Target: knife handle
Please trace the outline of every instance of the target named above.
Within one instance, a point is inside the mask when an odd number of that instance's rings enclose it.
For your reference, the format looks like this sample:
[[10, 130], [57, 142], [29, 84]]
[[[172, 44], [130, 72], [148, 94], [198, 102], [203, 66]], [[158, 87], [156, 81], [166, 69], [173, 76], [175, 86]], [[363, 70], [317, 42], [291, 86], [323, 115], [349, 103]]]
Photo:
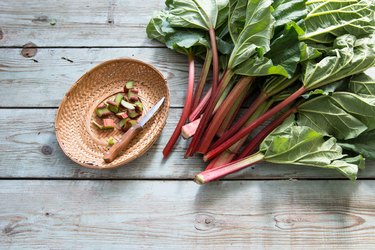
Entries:
[[142, 129], [142, 127], [140, 125], [136, 124], [130, 128], [122, 137], [120, 141], [114, 144], [110, 149], [110, 150], [105, 153], [103, 158], [106, 163], [110, 163], [111, 162], [127, 147], [130, 142]]

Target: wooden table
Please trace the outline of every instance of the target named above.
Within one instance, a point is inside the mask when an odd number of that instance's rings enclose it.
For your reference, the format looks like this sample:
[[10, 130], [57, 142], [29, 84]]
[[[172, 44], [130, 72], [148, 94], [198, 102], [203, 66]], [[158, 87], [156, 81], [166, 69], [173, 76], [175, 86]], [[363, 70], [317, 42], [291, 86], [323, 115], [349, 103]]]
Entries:
[[[182, 159], [187, 144], [181, 140], [169, 159], [163, 162], [161, 151], [176, 124], [183, 104], [187, 75], [186, 58], [166, 49], [158, 43], [148, 40], [144, 29], [153, 12], [164, 7], [163, 0], [138, 1], [134, 0], [120, 1], [62, 0], [58, 1], [20, 0], [2, 0], [0, 4], [0, 207], [0, 249], [19, 248], [57, 248], [132, 249], [149, 248], [172, 249], [214, 249], [249, 248], [345, 248], [362, 249], [374, 247], [375, 241], [375, 164], [368, 163], [366, 170], [361, 172], [359, 180], [354, 184], [332, 171], [306, 167], [262, 164], [206, 186], [199, 186], [192, 181], [193, 176], [205, 166], [200, 158]], [[79, 77], [95, 65], [109, 59], [119, 57], [129, 57], [143, 60], [156, 66], [168, 80], [172, 99], [168, 123], [161, 137], [148, 153], [139, 159], [119, 169], [108, 171], [97, 171], [83, 168], [74, 163], [63, 154], [56, 141], [53, 122], [56, 110], [64, 94]], [[23, 48], [32, 42], [37, 49]]]

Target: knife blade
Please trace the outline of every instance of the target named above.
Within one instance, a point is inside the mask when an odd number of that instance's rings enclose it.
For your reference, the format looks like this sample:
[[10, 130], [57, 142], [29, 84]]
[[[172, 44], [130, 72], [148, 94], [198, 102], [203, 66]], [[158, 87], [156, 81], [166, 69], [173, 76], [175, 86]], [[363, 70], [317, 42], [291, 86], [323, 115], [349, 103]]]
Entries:
[[105, 153], [103, 158], [106, 163], [109, 163], [113, 161], [121, 152], [121, 151], [125, 149], [130, 142], [143, 128], [146, 123], [152, 118], [162, 105], [164, 103], [165, 97], [163, 97], [142, 117], [141, 117], [139, 121], [126, 132], [122, 137], [120, 141], [113, 145], [110, 149], [110, 150]]

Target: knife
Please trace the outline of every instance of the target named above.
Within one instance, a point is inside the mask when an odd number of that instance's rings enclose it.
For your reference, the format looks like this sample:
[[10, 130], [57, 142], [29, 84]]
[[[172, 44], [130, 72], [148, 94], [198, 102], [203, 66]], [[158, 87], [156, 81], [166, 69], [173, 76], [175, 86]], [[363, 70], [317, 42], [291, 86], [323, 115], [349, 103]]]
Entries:
[[110, 163], [111, 162], [119, 155], [121, 151], [125, 149], [126, 147], [130, 142], [143, 128], [146, 123], [151, 119], [161, 106], [163, 103], [165, 99], [165, 97], [164, 97], [158, 101], [143, 117], [141, 117], [137, 124], [133, 126], [122, 136], [121, 140], [112, 146], [109, 151], [105, 153], [103, 158], [106, 163]]

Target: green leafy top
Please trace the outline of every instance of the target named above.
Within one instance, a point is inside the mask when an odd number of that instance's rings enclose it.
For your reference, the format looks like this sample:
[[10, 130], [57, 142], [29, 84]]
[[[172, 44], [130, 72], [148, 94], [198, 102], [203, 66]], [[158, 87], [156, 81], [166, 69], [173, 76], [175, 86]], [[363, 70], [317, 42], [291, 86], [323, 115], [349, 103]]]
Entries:
[[305, 23], [305, 29], [306, 33], [300, 37], [303, 40], [325, 44], [329, 44], [334, 42], [336, 38], [345, 34], [350, 34], [359, 38], [374, 33], [375, 25], [375, 20], [374, 16], [375, 4], [374, 0], [310, 0], [306, 2], [308, 13], [304, 21]]
[[155, 14], [154, 15], [151, 19], [146, 28], [146, 31], [149, 39], [155, 39], [162, 43], [166, 43], [165, 37], [169, 34], [175, 33], [175, 29], [172, 28], [167, 20], [168, 12], [163, 10]]
[[375, 45], [374, 41], [375, 39], [374, 35], [358, 39], [352, 35], [347, 34], [337, 37], [332, 48], [326, 48], [320, 60], [308, 60], [304, 65], [302, 81], [304, 85], [308, 90], [320, 87], [352, 75], [357, 74], [375, 65]]
[[168, 20], [172, 27], [192, 28], [199, 29], [209, 30], [211, 28], [216, 28], [219, 20], [219, 22], [224, 23], [225, 18], [218, 18], [219, 11], [222, 14], [228, 13], [226, 9], [228, 4], [228, 0], [167, 0], [166, 3], [167, 6], [170, 10], [170, 15], [168, 16]]
[[354, 181], [358, 171], [358, 165], [353, 164], [353, 159], [346, 159], [341, 147], [336, 143], [336, 139], [332, 137], [329, 138], [307, 126], [299, 126], [294, 124], [293, 118], [290, 118], [268, 135], [266, 139], [261, 143], [259, 151], [264, 155], [264, 160], [269, 162], [283, 164], [304, 165], [323, 168], [334, 169]]
[[157, 40], [167, 45], [167, 47], [180, 53], [187, 54], [193, 53], [197, 55], [203, 54], [206, 52], [206, 48], [209, 47], [209, 44], [205, 33], [201, 31], [192, 29], [188, 30], [180, 29], [176, 28], [172, 28], [168, 20], [169, 12], [167, 11], [161, 11], [152, 17], [146, 29], [149, 38]]
[[[239, 34], [233, 42], [235, 46], [229, 60], [229, 67], [233, 69], [240, 64], [244, 62], [254, 55], [262, 55], [270, 49], [270, 41], [273, 34], [273, 29], [274, 19], [271, 14], [271, 8], [270, 8], [272, 1], [270, 0], [249, 0], [247, 4], [246, 11], [246, 19], [245, 24], [243, 28]], [[233, 38], [233, 33], [230, 25], [229, 30]]]

